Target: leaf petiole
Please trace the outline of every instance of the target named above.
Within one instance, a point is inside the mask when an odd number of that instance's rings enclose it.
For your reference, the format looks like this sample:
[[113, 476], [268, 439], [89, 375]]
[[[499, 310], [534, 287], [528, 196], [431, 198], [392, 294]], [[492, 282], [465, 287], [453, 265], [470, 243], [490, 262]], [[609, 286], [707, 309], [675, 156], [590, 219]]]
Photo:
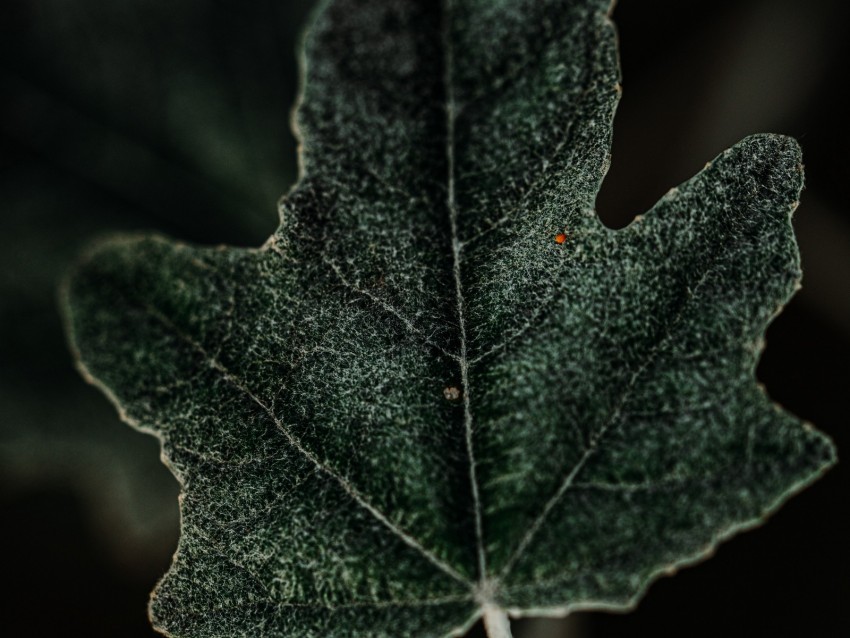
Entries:
[[486, 634], [488, 638], [512, 638], [509, 619], [506, 612], [500, 608], [492, 605], [486, 605], [483, 610], [483, 622]]

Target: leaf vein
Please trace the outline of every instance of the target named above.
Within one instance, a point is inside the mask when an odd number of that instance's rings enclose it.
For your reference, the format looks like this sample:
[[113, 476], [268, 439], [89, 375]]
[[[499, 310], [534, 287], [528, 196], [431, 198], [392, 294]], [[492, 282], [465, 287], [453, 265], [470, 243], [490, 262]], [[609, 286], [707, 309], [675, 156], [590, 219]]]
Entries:
[[302, 445], [299, 439], [295, 437], [267, 405], [237, 376], [231, 372], [219, 361], [210, 355], [202, 345], [178, 327], [166, 316], [153, 306], [146, 304], [147, 311], [186, 343], [202, 355], [209, 366], [220, 374], [226, 381], [239, 390], [264, 411], [291, 446], [307, 459], [318, 469], [336, 481], [346, 494], [360, 506], [366, 510], [404, 543], [418, 552], [431, 564], [465, 586], [472, 586], [471, 582], [454, 568], [425, 547], [416, 539], [394, 523], [374, 506], [349, 482]]
[[444, 0], [442, 30], [444, 53], [443, 86], [446, 102], [446, 144], [447, 182], [446, 200], [451, 234], [453, 270], [460, 337], [460, 366], [463, 397], [465, 442], [469, 466], [469, 475], [473, 504], [479, 576], [479, 583], [483, 585], [487, 577], [486, 557], [484, 548], [482, 512], [473, 442], [473, 433], [471, 403], [471, 392], [469, 374], [469, 360], [467, 354], [467, 339], [465, 321], [465, 303], [462, 284], [461, 263], [461, 245], [458, 228], [458, 209], [456, 200], [455, 129], [457, 115], [453, 83], [454, 79], [454, 51], [451, 32], [453, 0]]
[[568, 472], [554, 495], [548, 500], [540, 514], [532, 523], [521, 539], [516, 549], [499, 574], [500, 581], [506, 578], [518, 560], [525, 551], [555, 506], [570, 489], [578, 475], [599, 448], [602, 439], [620, 418], [624, 407], [641, 376], [648, 368], [682, 323], [685, 313], [697, 292], [714, 272], [721, 261], [721, 254], [716, 252], [710, 265], [706, 267], [697, 282], [692, 286], [687, 287], [688, 296], [658, 340], [649, 351], [645, 359], [630, 377], [607, 420], [596, 432], [591, 435], [588, 447], [579, 459]]

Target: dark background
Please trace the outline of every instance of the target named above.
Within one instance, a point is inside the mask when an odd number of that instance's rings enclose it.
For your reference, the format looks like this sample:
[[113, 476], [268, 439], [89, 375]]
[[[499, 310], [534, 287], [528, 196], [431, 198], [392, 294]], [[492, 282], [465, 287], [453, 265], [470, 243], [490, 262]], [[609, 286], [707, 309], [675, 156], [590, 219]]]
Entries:
[[[158, 460], [157, 442], [122, 425], [107, 401], [75, 374], [55, 303], [57, 282], [76, 253], [92, 238], [110, 231], [152, 229], [192, 242], [259, 245], [277, 225], [275, 201], [295, 181], [296, 165], [288, 114], [296, 94], [296, 40], [312, 2], [205, 0], [2, 0], [0, 11], [0, 519], [2, 574], [0, 633], [9, 636], [154, 636], [145, 616], [148, 593], [168, 566], [178, 535], [176, 483]], [[747, 133], [770, 131], [794, 135], [803, 145], [808, 185], [795, 219], [805, 273], [803, 289], [770, 328], [758, 375], [775, 401], [832, 435], [841, 451], [847, 449], [846, 400], [850, 384], [850, 180], [847, 74], [850, 51], [843, 0], [622, 0], [614, 14], [620, 34], [625, 93], [615, 123], [613, 165], [597, 203], [607, 224], [620, 227]], [[635, 612], [626, 615], [578, 614], [565, 621], [514, 622], [515, 638], [769, 635], [775, 637], [843, 635], [850, 627], [848, 470], [842, 465], [789, 503], [764, 526], [724, 544], [713, 559], [656, 583]]]

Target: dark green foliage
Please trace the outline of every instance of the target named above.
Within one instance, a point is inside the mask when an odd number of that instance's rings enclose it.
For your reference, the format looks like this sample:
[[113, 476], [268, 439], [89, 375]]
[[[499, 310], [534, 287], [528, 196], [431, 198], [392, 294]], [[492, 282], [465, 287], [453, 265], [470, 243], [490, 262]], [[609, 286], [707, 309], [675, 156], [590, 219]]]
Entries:
[[768, 401], [753, 379], [765, 327], [799, 283], [799, 260], [789, 221], [802, 185], [799, 147], [791, 139], [768, 135], [744, 139], [623, 231], [608, 230], [596, 219], [594, 200], [607, 166], [613, 110], [619, 94], [614, 39], [606, 1], [487, 1], [337, 0], [319, 13], [306, 44], [306, 84], [297, 122], [304, 144], [300, 185], [281, 203], [282, 225], [260, 250], [195, 248], [151, 237], [115, 239], [95, 249], [68, 284], [69, 323], [84, 368], [112, 397], [128, 421], [161, 437], [167, 461], [183, 486], [183, 533], [174, 566], [155, 593], [155, 624], [175, 636], [443, 636], [462, 631], [488, 607], [518, 615], [631, 605], [655, 575], [703, 557], [719, 540], [761, 519], [834, 461], [832, 444]]

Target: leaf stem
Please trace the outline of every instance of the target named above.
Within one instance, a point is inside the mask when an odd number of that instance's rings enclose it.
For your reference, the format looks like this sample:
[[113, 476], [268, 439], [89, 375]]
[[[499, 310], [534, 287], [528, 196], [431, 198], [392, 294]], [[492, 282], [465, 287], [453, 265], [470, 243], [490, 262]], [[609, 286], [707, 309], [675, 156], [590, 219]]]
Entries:
[[486, 634], [488, 638], [512, 638], [510, 627], [510, 622], [506, 612], [500, 608], [493, 605], [485, 605], [483, 609], [483, 622]]

